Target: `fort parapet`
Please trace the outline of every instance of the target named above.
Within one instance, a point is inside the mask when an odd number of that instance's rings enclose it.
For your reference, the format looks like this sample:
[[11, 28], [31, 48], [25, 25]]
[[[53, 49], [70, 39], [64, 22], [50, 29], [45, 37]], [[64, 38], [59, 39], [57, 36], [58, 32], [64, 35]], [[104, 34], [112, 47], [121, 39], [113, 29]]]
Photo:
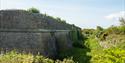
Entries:
[[58, 56], [58, 52], [61, 51], [63, 51], [72, 48], [72, 45], [73, 41], [71, 37], [72, 37], [70, 33], [72, 28], [72, 25], [61, 23], [52, 18], [53, 17], [42, 15], [44, 14], [30, 13], [29, 12], [22, 10], [0, 10], [0, 49], [4, 49], [13, 50], [13, 49], [24, 50], [27, 52], [32, 52], [33, 54], [37, 54], [38, 52], [43, 55], [49, 57], [54, 57]]

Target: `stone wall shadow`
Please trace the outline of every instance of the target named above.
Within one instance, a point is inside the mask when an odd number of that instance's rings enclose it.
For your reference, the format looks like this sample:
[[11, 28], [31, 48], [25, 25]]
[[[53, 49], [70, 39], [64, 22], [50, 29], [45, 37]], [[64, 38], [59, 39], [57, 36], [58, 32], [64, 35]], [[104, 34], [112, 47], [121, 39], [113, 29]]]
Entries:
[[77, 47], [73, 47], [72, 49], [65, 51], [63, 51], [59, 52], [59, 59], [61, 59], [61, 60], [65, 58], [73, 58], [74, 61], [80, 63], [90, 63], [91, 57], [91, 56], [87, 54], [92, 51], [91, 50], [91, 49], [85, 46], [81, 47], [83, 48]]

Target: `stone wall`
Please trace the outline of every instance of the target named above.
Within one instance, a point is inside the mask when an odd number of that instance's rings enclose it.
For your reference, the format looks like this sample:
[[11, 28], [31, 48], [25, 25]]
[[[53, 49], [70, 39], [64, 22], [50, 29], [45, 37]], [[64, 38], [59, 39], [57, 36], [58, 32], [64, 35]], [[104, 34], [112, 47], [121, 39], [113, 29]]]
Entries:
[[63, 51], [72, 48], [72, 44], [73, 42], [69, 33], [71, 28], [71, 25], [65, 24], [60, 23], [49, 17], [45, 16], [41, 14], [36, 14], [30, 13], [26, 11], [22, 10], [1, 10], [0, 13], [0, 49], [6, 49], [10, 50], [17, 49], [21, 51], [22, 50], [28, 52], [32, 52], [30, 53], [37, 54], [39, 52], [43, 55], [49, 57], [54, 57], [58, 56], [58, 52], [61, 51]]
[[0, 48], [12, 50], [15, 49], [21, 50], [35, 54], [37, 54], [39, 51], [40, 53], [41, 54], [48, 57], [55, 57], [57, 56], [59, 51], [67, 50], [68, 49], [72, 48], [72, 42], [68, 33], [70, 32], [40, 32], [42, 33], [38, 32], [14, 32], [15, 31], [11, 32], [13, 31], [10, 32], [6, 31], [8, 32], [3, 31], [5, 32], [0, 32]]
[[45, 14], [34, 13], [30, 13], [26, 11], [22, 10], [1, 10], [0, 13], [0, 21], [1, 19], [0, 24], [0, 28], [5, 28], [10, 29], [8, 28], [13, 29], [50, 29], [54, 30], [52, 29], [58, 30], [56, 29], [61, 30], [68, 30], [72, 28], [72, 25], [66, 24], [67, 23], [57, 22], [59, 21], [55, 19], [50, 16], [46, 16]]

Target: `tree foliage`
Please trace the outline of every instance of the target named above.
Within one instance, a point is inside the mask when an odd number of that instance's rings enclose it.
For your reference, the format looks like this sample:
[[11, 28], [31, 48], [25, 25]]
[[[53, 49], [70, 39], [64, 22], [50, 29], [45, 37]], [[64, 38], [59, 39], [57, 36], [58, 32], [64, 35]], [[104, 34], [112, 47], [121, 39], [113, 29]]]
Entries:
[[125, 19], [124, 18], [120, 18], [120, 20], [119, 20], [122, 26], [125, 26]]

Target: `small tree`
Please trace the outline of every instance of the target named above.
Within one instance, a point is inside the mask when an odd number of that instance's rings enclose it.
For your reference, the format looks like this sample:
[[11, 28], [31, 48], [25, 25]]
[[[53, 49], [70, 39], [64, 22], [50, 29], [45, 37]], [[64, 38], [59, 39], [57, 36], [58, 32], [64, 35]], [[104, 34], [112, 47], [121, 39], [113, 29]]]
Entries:
[[39, 13], [41, 12], [37, 9], [32, 7], [33, 8], [30, 8], [26, 11], [33, 13]]
[[100, 26], [97, 26], [97, 30], [102, 31], [104, 29]]
[[124, 18], [120, 18], [119, 20], [122, 26], [125, 26], [125, 19]]

